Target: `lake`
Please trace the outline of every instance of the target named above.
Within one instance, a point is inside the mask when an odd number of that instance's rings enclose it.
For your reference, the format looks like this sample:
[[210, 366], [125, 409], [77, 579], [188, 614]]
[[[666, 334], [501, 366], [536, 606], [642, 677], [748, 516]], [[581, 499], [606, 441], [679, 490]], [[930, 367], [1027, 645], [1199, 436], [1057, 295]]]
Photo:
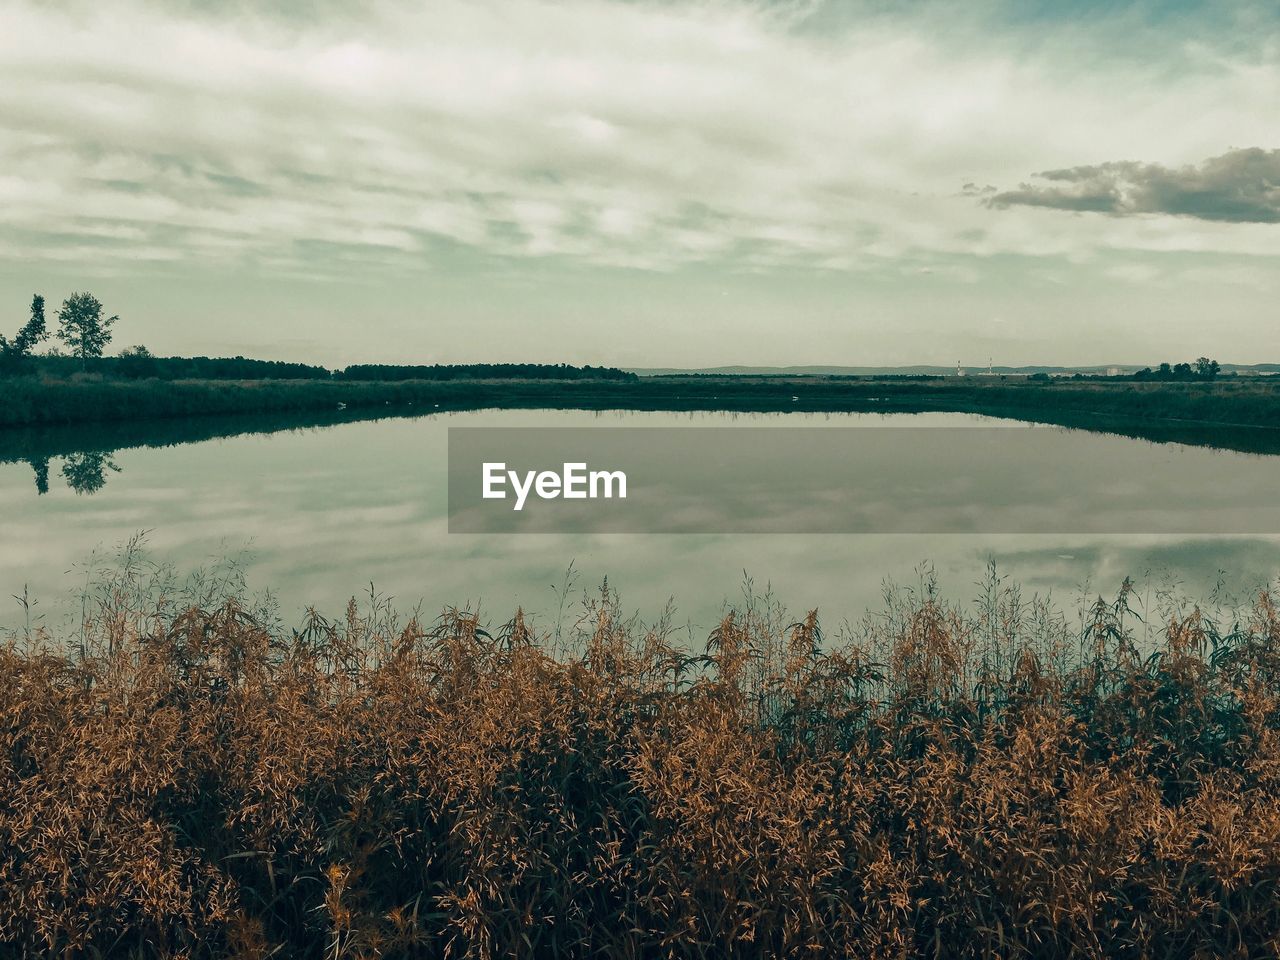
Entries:
[[[328, 614], [340, 613], [347, 597], [376, 591], [394, 597], [398, 608], [480, 605], [493, 621], [504, 621], [519, 605], [545, 622], [556, 615], [571, 562], [571, 598], [607, 578], [627, 609], [652, 619], [672, 599], [677, 620], [701, 638], [750, 577], [757, 591], [769, 589], [794, 612], [818, 607], [829, 624], [879, 604], [884, 582], [917, 583], [921, 564], [932, 564], [947, 596], [963, 601], [976, 595], [988, 562], [1030, 594], [1052, 594], [1069, 610], [1098, 594], [1113, 595], [1126, 575], [1152, 595], [1167, 589], [1233, 601], [1266, 584], [1280, 569], [1280, 538], [1270, 521], [1251, 526], [1241, 508], [1219, 534], [1170, 532], [1169, 522], [1135, 523], [1114, 534], [1073, 525], [1070, 510], [1094, 513], [1118, 502], [1131, 517], [1154, 478], [1162, 478], [1174, 509], [1184, 489], [1188, 510], [1201, 510], [1199, 497], [1216, 498], [1223, 510], [1280, 489], [1280, 458], [958, 414], [753, 414], [484, 410], [329, 423], [282, 431], [285, 421], [164, 422], [0, 434], [0, 594], [6, 598], [0, 623], [16, 625], [23, 611], [9, 596], [27, 591], [44, 623], [54, 629], [74, 621], [85, 579], [133, 535], [145, 530], [148, 557], [186, 571], [235, 558], [255, 589], [270, 588], [286, 621], [296, 621], [309, 604]], [[1032, 429], [1080, 470], [1038, 468], [1037, 502], [1064, 519], [1054, 532], [957, 532], [946, 527], [912, 533], [624, 533], [450, 534], [447, 510], [449, 427], [603, 427]], [[874, 465], [877, 486], [890, 494], [909, 488], [906, 463], [887, 456]]]

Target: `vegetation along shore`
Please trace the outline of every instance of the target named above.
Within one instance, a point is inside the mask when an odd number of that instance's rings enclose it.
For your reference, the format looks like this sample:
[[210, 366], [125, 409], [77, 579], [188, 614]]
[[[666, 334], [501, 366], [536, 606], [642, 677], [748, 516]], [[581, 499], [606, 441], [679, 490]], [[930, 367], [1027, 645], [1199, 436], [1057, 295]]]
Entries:
[[1280, 946], [1280, 614], [1270, 593], [1222, 618], [1175, 600], [1137, 617], [1130, 586], [1070, 617], [999, 582], [971, 607], [946, 604], [931, 585], [889, 595], [884, 610], [827, 637], [815, 612], [796, 620], [769, 601], [747, 596], [696, 650], [678, 642], [665, 619], [650, 627], [624, 616], [608, 589], [542, 629], [518, 612], [503, 627], [487, 627], [474, 612], [449, 609], [436, 620], [402, 619], [376, 596], [333, 621], [314, 613], [295, 628], [280, 624], [225, 579], [181, 589], [124, 565], [86, 594], [84, 627], [65, 637], [23, 630], [0, 647], [0, 951], [7, 955], [181, 957], [1032, 957], [1266, 956]]
[[113, 357], [103, 354], [119, 317], [105, 317], [103, 305], [89, 293], [74, 293], [58, 312], [58, 339], [70, 349], [37, 352], [37, 346], [50, 338], [43, 296], [33, 296], [28, 320], [11, 339], [0, 337], [0, 427], [26, 427], [234, 415], [321, 415], [344, 411], [419, 413], [439, 408], [516, 407], [659, 410], [792, 411], [950, 411], [979, 413], [1137, 433], [1163, 439], [1195, 434], [1195, 424], [1245, 429], [1246, 433], [1228, 443], [1247, 449], [1280, 449], [1280, 442], [1248, 429], [1280, 427], [1280, 379], [1259, 375], [1221, 374], [1220, 364], [1207, 358], [1110, 377], [1051, 377], [1047, 374], [974, 376], [902, 376], [670, 374], [641, 377], [618, 368], [561, 364], [353, 365], [335, 371], [314, 365], [242, 358], [156, 357], [143, 346], [130, 347]]
[[[0, 426], [12, 427], [249, 414], [319, 414], [344, 410], [415, 414], [439, 408], [518, 407], [651, 410], [969, 412], [1181, 440], [1180, 432], [1193, 442], [1197, 424], [1266, 429], [1280, 425], [1280, 382], [1265, 377], [1190, 383], [1082, 381], [1039, 382], [1026, 378], [995, 379], [990, 382], [963, 379], [795, 377], [650, 377], [622, 380], [477, 379], [372, 381], [339, 379], [175, 380], [133, 380], [87, 375], [55, 380], [30, 377], [0, 378]], [[1232, 445], [1247, 449], [1277, 447], [1266, 434], [1246, 429]]]

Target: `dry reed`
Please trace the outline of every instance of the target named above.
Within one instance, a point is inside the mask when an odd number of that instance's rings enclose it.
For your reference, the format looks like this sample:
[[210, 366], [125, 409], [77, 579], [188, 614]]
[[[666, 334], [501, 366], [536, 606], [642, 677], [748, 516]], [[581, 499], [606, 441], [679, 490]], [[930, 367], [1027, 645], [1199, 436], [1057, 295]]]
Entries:
[[1095, 604], [1077, 623], [1002, 586], [975, 609], [950, 607], [931, 589], [890, 597], [885, 612], [824, 639], [815, 613], [791, 623], [776, 605], [751, 599], [725, 617], [700, 653], [681, 648], [669, 628], [624, 619], [607, 588], [555, 642], [518, 615], [493, 632], [467, 611], [401, 622], [377, 596], [333, 621], [313, 613], [299, 629], [283, 629], [229, 580], [182, 599], [126, 567], [88, 596], [83, 632], [61, 647], [36, 628], [0, 647], [0, 954], [157, 957], [1255, 957], [1280, 953], [1280, 612], [1267, 592], [1228, 630], [1196, 609], [1173, 609], [1159, 625], [1134, 618], [1127, 584], [1115, 602]]

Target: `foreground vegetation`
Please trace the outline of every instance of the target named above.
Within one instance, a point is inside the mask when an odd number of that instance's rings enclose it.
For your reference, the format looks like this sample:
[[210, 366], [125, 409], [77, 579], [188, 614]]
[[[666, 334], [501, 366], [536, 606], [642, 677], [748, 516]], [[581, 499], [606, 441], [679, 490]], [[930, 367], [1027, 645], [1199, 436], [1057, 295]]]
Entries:
[[377, 596], [333, 622], [316, 614], [289, 630], [218, 576], [184, 590], [127, 562], [87, 597], [85, 627], [62, 643], [29, 629], [0, 651], [0, 949], [13, 955], [243, 957], [739, 956], [744, 957], [1253, 957], [1280, 951], [1280, 610], [1266, 593], [1235, 623], [1171, 603], [1163, 620], [1135, 618], [1129, 588], [1070, 619], [998, 586], [973, 608], [952, 608], [931, 588], [889, 595], [885, 611], [825, 639], [815, 613], [793, 623], [774, 604], [749, 597], [693, 652], [675, 643], [669, 626], [624, 619], [609, 591], [585, 604], [581, 618], [538, 631], [519, 613], [501, 629], [485, 630], [476, 614], [452, 609], [433, 622], [400, 621]]

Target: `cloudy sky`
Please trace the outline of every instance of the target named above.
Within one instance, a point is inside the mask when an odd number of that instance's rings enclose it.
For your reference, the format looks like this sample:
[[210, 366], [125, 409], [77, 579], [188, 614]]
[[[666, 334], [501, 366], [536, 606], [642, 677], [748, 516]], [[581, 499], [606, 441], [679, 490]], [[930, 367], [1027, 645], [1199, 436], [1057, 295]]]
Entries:
[[1230, 362], [1280, 361], [1280, 13], [1273, 2], [974, 0], [968, 3], [600, 0], [460, 0], [286, 3], [0, 2], [0, 302], [15, 329], [34, 291], [54, 302], [88, 287], [120, 316], [116, 347], [145, 342], [156, 353], [238, 354], [319, 362], [521, 360], [681, 366], [721, 364], [1082, 363], [1173, 361], [1206, 353]]

